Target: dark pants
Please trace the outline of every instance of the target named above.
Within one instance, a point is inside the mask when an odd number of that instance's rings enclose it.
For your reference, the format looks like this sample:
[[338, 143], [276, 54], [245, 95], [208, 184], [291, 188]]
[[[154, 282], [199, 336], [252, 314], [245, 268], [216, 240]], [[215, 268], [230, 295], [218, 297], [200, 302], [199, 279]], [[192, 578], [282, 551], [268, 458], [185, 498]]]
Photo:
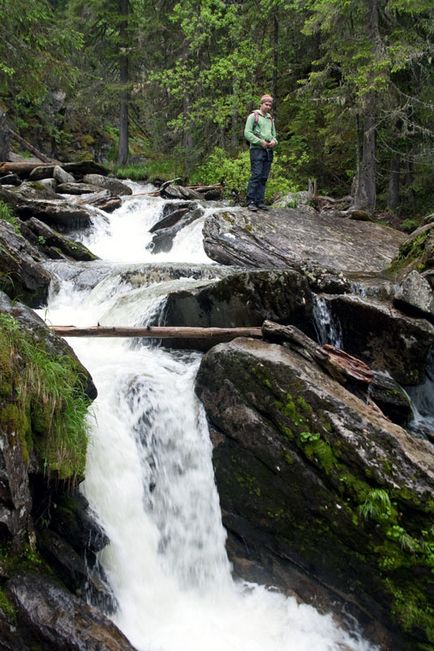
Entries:
[[253, 203], [257, 205], [264, 203], [265, 187], [270, 171], [273, 158], [273, 149], [268, 149], [250, 147], [251, 174], [247, 190], [247, 204]]

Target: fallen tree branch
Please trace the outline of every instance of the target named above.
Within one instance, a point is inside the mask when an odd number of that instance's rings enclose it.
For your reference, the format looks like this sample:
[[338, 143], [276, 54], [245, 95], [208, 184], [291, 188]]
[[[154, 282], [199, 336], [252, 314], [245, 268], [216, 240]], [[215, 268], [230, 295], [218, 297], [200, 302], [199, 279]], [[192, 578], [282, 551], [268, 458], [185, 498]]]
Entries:
[[32, 153], [43, 162], [52, 164], [58, 162], [48, 157], [21, 136], [14, 131], [10, 127], [8, 130], [12, 138]]
[[238, 337], [249, 337], [262, 338], [262, 332], [260, 327], [246, 327], [230, 328], [208, 327], [193, 327], [159, 326], [136, 327], [100, 326], [82, 327], [55, 325], [51, 325], [50, 329], [60, 335], [67, 337], [128, 337], [165, 338], [200, 338], [223, 339], [230, 339]]

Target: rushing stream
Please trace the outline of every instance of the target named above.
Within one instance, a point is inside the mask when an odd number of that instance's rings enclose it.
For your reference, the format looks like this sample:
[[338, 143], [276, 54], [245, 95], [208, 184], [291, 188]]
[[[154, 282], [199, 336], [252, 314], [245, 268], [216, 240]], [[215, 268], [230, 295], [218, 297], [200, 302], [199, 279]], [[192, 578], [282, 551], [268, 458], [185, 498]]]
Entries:
[[[338, 627], [330, 616], [320, 615], [315, 609], [260, 586], [233, 580], [225, 549], [225, 537], [211, 461], [211, 446], [203, 409], [193, 392], [194, 379], [200, 360], [199, 353], [176, 352], [132, 339], [76, 339], [68, 340], [93, 377], [99, 394], [90, 414], [91, 431], [84, 492], [111, 541], [100, 558], [118, 605], [114, 620], [138, 651], [304, 651], [361, 650], [373, 648], [356, 634], [350, 635]], [[44, 315], [49, 323], [83, 325], [141, 325], [158, 316], [168, 291], [203, 283], [219, 271], [204, 254], [201, 237], [202, 219], [179, 232], [169, 253], [154, 255], [145, 248], [152, 238], [148, 230], [160, 218], [163, 202], [160, 198], [129, 197], [110, 218], [95, 212], [94, 228], [82, 241], [105, 262], [97, 286], [73, 283], [70, 265], [55, 263], [61, 288], [53, 292]], [[203, 265], [201, 276], [189, 277], [188, 266], [173, 278], [153, 272], [149, 286], [134, 284], [125, 272], [127, 262], [135, 271], [155, 262]], [[98, 262], [72, 265], [77, 270], [100, 266]]]

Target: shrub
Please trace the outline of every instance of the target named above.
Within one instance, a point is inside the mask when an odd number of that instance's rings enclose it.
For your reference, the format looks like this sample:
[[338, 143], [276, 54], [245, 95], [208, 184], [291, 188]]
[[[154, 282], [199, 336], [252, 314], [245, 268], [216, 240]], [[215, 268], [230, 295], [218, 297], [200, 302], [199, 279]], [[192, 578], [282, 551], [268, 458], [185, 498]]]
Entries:
[[[237, 196], [244, 196], [245, 194], [250, 174], [250, 157], [248, 148], [234, 158], [220, 148], [216, 148], [204, 164], [196, 168], [190, 179], [192, 183], [213, 185], [212, 184], [224, 183], [226, 197]], [[276, 153], [274, 157], [273, 165], [266, 189], [266, 200], [273, 201], [280, 196], [299, 189], [285, 175], [286, 158]]]

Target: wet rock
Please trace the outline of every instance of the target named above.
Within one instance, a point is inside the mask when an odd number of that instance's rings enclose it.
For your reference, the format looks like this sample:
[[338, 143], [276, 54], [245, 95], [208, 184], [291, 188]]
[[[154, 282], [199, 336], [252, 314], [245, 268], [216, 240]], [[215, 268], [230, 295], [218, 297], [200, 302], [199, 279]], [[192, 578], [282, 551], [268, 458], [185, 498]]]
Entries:
[[389, 273], [401, 278], [406, 274], [413, 270], [417, 270], [421, 273], [429, 270], [434, 267], [434, 223], [429, 222], [414, 231], [401, 245], [399, 249], [399, 253], [395, 256], [389, 268]]
[[63, 537], [53, 531], [47, 529], [38, 533], [38, 548], [43, 556], [70, 591], [84, 599], [89, 598], [92, 604], [100, 606], [104, 613], [113, 613], [115, 608], [115, 599], [107, 583], [99, 577], [98, 571], [92, 569], [93, 565], [89, 566], [87, 558], [84, 554], [80, 555]]
[[104, 188], [109, 190], [113, 196], [120, 196], [131, 195], [132, 191], [130, 187], [120, 181], [116, 179], [103, 176], [99, 174], [86, 174], [83, 178], [83, 182], [87, 184]]
[[403, 279], [397, 288], [394, 301], [398, 307], [414, 314], [415, 313], [434, 322], [434, 292], [428, 280], [415, 270], [413, 270]]
[[77, 242], [57, 232], [33, 216], [32, 218], [21, 224], [21, 232], [31, 244], [37, 248], [46, 256], [52, 259], [67, 259], [89, 261], [99, 259], [89, 249], [79, 242]]
[[96, 553], [105, 547], [109, 541], [107, 537], [101, 528], [96, 522], [89, 510], [89, 505], [84, 495], [76, 491], [72, 493], [56, 491], [52, 494], [50, 500], [50, 527], [60, 535], [66, 538], [70, 544], [77, 552], [82, 553], [89, 551]]
[[[39, 198], [41, 195], [41, 190], [34, 190], [37, 194], [37, 198], [31, 197], [31, 191], [27, 188], [24, 193], [21, 185], [20, 187], [13, 191], [0, 187], [0, 199], [9, 204], [17, 215], [24, 221], [32, 217], [36, 217], [42, 221], [57, 228], [65, 231], [88, 227], [91, 223], [91, 212], [88, 208], [71, 204], [61, 199]], [[45, 189], [45, 193], [50, 192]]]
[[[87, 174], [96, 174], [106, 176], [108, 173], [108, 169], [101, 165], [90, 160], [88, 161], [84, 161], [68, 163], [63, 163], [61, 167], [64, 170], [74, 176], [75, 178], [80, 179]], [[42, 166], [35, 167], [29, 172], [31, 180], [38, 180], [46, 178], [52, 178], [53, 176], [55, 165], [40, 165]]]
[[40, 306], [46, 299], [51, 278], [49, 273], [42, 265], [43, 258], [37, 249], [32, 246], [23, 236], [15, 231], [12, 225], [0, 219], [0, 288], [4, 291], [13, 299], [22, 300], [34, 307]]
[[75, 183], [75, 177], [69, 173], [60, 166], [56, 165], [53, 170], [53, 178], [60, 184]]
[[[234, 274], [206, 286], [191, 290], [183, 290], [170, 293], [167, 298], [162, 317], [163, 324], [174, 326], [222, 327], [260, 326], [265, 319], [294, 324], [307, 329], [312, 328], [312, 306], [311, 293], [306, 279], [296, 271], [256, 271]], [[168, 346], [195, 348], [208, 351], [211, 342], [197, 340], [171, 340], [167, 342]]]
[[41, 179], [41, 180], [37, 182], [42, 186], [54, 193], [56, 192], [57, 186], [57, 181], [53, 178], [49, 178], [47, 179]]
[[185, 213], [173, 226], [159, 229], [154, 235], [147, 248], [154, 254], [170, 251], [173, 245], [173, 241], [179, 231], [203, 216], [204, 212], [200, 206], [194, 209]]
[[388, 372], [401, 385], [416, 385], [422, 381], [430, 350], [434, 343], [434, 326], [425, 320], [410, 318], [392, 307], [360, 297], [349, 296], [328, 297], [328, 303], [333, 317], [340, 325], [344, 350], [366, 362], [374, 369]]
[[15, 186], [20, 185], [21, 181], [17, 175], [13, 173], [10, 173], [0, 177], [0, 185], [11, 185]]
[[321, 216], [314, 217], [303, 208], [295, 209], [286, 208], [269, 211], [266, 215], [240, 211], [220, 212], [206, 218], [203, 232], [205, 252], [213, 259], [224, 264], [236, 264], [241, 266], [282, 268], [296, 266], [308, 261], [336, 272], [375, 272], [384, 269], [398, 252], [398, 248], [405, 236], [397, 231], [374, 224]]
[[57, 192], [61, 194], [70, 194], [75, 195], [90, 194], [98, 192], [99, 190], [98, 186], [85, 183], [65, 182], [61, 183], [57, 186]]
[[149, 229], [149, 232], [153, 233], [165, 228], [170, 228], [177, 224], [186, 214], [192, 210], [192, 206], [188, 205], [187, 207], [182, 207], [173, 209], [169, 211], [164, 210], [167, 214]]
[[[329, 604], [335, 597], [346, 602], [346, 610], [365, 622], [368, 633], [381, 626], [386, 639], [389, 631], [399, 629], [401, 648], [417, 648], [417, 644], [427, 643], [430, 623], [429, 606], [431, 584], [428, 555], [405, 551], [402, 544], [423, 545], [431, 515], [434, 480], [432, 469], [433, 447], [427, 442], [412, 438], [321, 371], [314, 363], [281, 346], [247, 339], [240, 339], [212, 348], [204, 357], [197, 376], [196, 390], [203, 403], [214, 431], [213, 459], [225, 526], [239, 543], [237, 551], [247, 563], [257, 563], [270, 573], [269, 582], [292, 588], [295, 570], [305, 576], [297, 582], [297, 590], [303, 598], [314, 600], [316, 583], [329, 592]], [[416, 591], [420, 598], [410, 621], [409, 612], [417, 603], [410, 597]], [[243, 563], [238, 560], [237, 569], [243, 572]]]
[[162, 219], [164, 219], [174, 212], [180, 209], [186, 209], [190, 210], [198, 206], [194, 201], [169, 201], [171, 200], [164, 202], [162, 213]]
[[412, 417], [412, 410], [410, 401], [408, 395], [398, 383], [389, 376], [383, 373], [376, 371], [374, 375], [372, 383], [369, 389], [369, 398], [379, 407], [383, 414], [393, 422], [406, 428]]
[[34, 645], [38, 640], [43, 649], [55, 651], [112, 651], [135, 651], [127, 639], [111, 621], [97, 610], [65, 590], [51, 579], [22, 572], [9, 581], [7, 590], [16, 607], [18, 627], [19, 631], [26, 630], [26, 636]]
[[163, 198], [170, 199], [187, 199], [192, 200], [203, 199], [202, 195], [198, 192], [191, 188], [187, 188], [180, 185], [175, 185], [172, 183], [164, 183], [160, 189], [160, 194]]

